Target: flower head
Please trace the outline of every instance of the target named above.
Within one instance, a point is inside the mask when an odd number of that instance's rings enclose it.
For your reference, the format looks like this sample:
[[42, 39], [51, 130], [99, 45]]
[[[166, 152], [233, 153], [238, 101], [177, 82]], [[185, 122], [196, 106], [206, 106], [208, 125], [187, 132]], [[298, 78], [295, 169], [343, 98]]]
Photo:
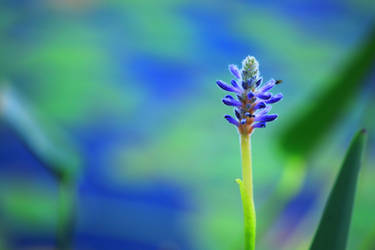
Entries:
[[271, 108], [271, 104], [278, 102], [284, 97], [281, 93], [273, 95], [268, 91], [281, 81], [276, 81], [272, 79], [262, 85], [263, 78], [260, 75], [258, 61], [252, 56], [247, 56], [242, 62], [242, 68], [240, 69], [234, 64], [229, 65], [229, 70], [235, 78], [231, 82], [231, 86], [220, 80], [217, 81], [218, 86], [223, 89], [236, 95], [236, 98], [230, 95], [225, 96], [222, 101], [226, 105], [234, 107], [235, 118], [229, 115], [225, 115], [225, 119], [230, 123], [236, 126], [241, 134], [249, 134], [256, 128], [262, 128], [266, 127], [266, 123], [273, 121], [277, 118], [277, 114], [268, 114]]

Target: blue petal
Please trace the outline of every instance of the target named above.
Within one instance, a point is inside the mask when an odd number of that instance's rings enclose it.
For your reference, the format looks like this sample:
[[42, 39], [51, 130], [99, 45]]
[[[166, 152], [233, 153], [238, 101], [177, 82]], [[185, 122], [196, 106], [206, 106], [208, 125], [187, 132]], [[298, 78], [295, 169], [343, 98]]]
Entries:
[[231, 80], [231, 82], [232, 86], [238, 89], [241, 89], [237, 82], [235, 80]]
[[262, 101], [260, 102], [259, 102], [255, 105], [253, 109], [256, 110], [261, 109], [266, 107], [266, 104]]
[[270, 111], [272, 106], [271, 105], [267, 105], [265, 108], [257, 113], [256, 116], [261, 116], [265, 115]]
[[256, 87], [260, 86], [263, 80], [263, 79], [261, 76], [257, 81], [255, 85]]
[[242, 119], [240, 123], [243, 125], [244, 124], [245, 124], [247, 120], [246, 119]]
[[236, 126], [239, 126], [239, 122], [233, 118], [233, 117], [229, 115], [225, 115], [224, 118], [230, 123]]
[[219, 80], [216, 82], [218, 86], [224, 90], [237, 93], [241, 93], [240, 90], [228, 85], [222, 81], [220, 80]]
[[240, 71], [236, 65], [231, 64], [230, 66], [229, 64], [229, 69], [232, 74], [238, 79], [241, 79], [241, 76]]
[[275, 120], [278, 116], [275, 114], [271, 114], [273, 115], [267, 115], [259, 116], [255, 117], [254, 121], [265, 122], [269, 122]]
[[249, 100], [250, 99], [254, 97], [254, 93], [250, 91], [247, 96], [248, 96]]
[[262, 128], [266, 127], [266, 123], [264, 122], [258, 122], [260, 123], [256, 123], [252, 125], [252, 128]]
[[222, 99], [222, 102], [227, 105], [230, 106], [242, 106], [242, 103], [236, 100], [231, 96], [226, 96], [226, 97]]
[[272, 79], [268, 81], [263, 87], [259, 89], [259, 92], [264, 92], [268, 91], [274, 87], [276, 82], [274, 79]]
[[282, 93], [279, 93], [271, 97], [271, 99], [267, 100], [266, 103], [270, 104], [275, 103], [281, 100], [283, 97]]
[[270, 99], [271, 97], [271, 93], [267, 92], [259, 92], [261, 93], [257, 93], [256, 96], [261, 99], [266, 100]]

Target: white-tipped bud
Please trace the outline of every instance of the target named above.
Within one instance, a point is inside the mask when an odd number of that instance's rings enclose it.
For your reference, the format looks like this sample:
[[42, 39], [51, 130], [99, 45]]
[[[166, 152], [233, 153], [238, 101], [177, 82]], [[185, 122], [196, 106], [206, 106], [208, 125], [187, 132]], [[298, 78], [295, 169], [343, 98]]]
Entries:
[[253, 77], [258, 77], [259, 75], [259, 64], [255, 57], [251, 56], [247, 56], [242, 62], [242, 67], [243, 77], [246, 79]]

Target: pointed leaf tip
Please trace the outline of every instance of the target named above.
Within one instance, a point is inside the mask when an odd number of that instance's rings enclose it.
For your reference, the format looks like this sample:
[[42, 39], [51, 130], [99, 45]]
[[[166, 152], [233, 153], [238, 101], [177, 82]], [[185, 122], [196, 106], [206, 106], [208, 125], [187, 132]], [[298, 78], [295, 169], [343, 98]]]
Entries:
[[362, 156], [366, 143], [367, 137], [366, 130], [362, 129], [356, 133], [352, 141], [346, 154], [345, 158], [330, 194], [327, 202], [317, 230], [314, 237], [310, 250], [339, 250], [346, 249], [346, 245], [348, 236], [354, 199], [358, 176], [358, 175], [362, 161]]

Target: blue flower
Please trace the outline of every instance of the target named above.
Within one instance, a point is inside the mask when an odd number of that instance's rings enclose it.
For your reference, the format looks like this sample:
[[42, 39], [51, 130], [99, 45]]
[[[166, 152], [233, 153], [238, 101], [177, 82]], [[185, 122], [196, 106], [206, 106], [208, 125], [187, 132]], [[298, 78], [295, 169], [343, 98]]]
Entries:
[[234, 107], [235, 114], [235, 118], [229, 115], [225, 115], [225, 119], [230, 123], [238, 127], [241, 134], [250, 134], [254, 128], [262, 128], [266, 127], [266, 123], [273, 121], [278, 117], [277, 114], [268, 114], [271, 108], [271, 104], [278, 102], [284, 97], [281, 93], [273, 95], [269, 91], [277, 84], [282, 81], [276, 81], [272, 79], [262, 85], [263, 80], [259, 71], [259, 64], [255, 57], [247, 56], [242, 62], [242, 68], [240, 69], [234, 64], [229, 65], [229, 70], [235, 78], [232, 80], [230, 85], [220, 80], [217, 81], [217, 85], [224, 90], [236, 94], [236, 98], [230, 95], [225, 96], [222, 100], [224, 104]]

